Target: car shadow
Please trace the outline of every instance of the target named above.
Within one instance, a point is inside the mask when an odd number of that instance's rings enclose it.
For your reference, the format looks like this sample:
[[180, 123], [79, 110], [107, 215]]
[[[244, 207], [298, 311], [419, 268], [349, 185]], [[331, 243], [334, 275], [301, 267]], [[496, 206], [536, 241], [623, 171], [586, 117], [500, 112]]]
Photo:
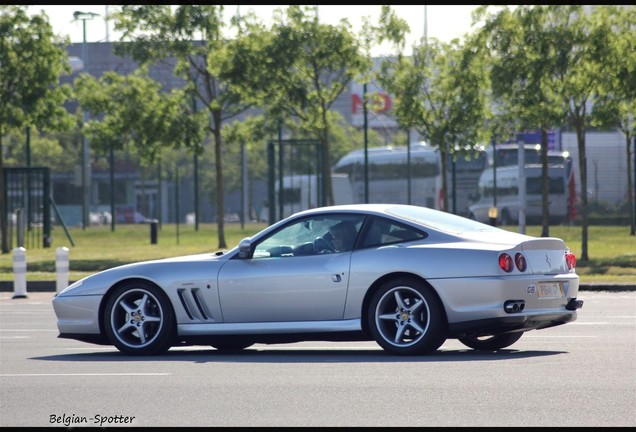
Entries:
[[499, 351], [478, 351], [470, 349], [449, 349], [439, 350], [431, 354], [415, 356], [398, 356], [390, 354], [379, 348], [359, 349], [340, 348], [336, 349], [312, 348], [284, 349], [272, 347], [253, 347], [238, 351], [222, 351], [211, 348], [194, 348], [190, 347], [186, 349], [180, 347], [172, 349], [163, 355], [149, 356], [130, 356], [122, 353], [113, 348], [113, 351], [69, 354], [35, 357], [31, 360], [74, 362], [91, 362], [100, 361], [123, 362], [144, 362], [171, 361], [201, 363], [216, 362], [247, 363], [288, 363], [292, 364], [313, 363], [425, 363], [448, 362], [487, 361], [500, 361], [551, 356], [562, 354], [567, 354], [567, 351], [547, 351], [504, 349]]

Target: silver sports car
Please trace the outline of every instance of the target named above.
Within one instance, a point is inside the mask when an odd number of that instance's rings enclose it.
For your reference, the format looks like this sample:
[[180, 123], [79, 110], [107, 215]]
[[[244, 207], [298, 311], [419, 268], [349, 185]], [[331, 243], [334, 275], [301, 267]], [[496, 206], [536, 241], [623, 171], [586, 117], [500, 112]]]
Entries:
[[493, 351], [511, 346], [527, 331], [548, 328], [574, 321], [584, 301], [577, 299], [579, 278], [575, 271], [576, 259], [561, 239], [534, 237], [504, 230], [444, 212], [415, 206], [387, 204], [364, 204], [316, 208], [294, 214], [241, 241], [237, 247], [227, 251], [135, 263], [105, 270], [74, 283], [52, 298], [60, 337], [114, 346], [122, 352], [135, 355], [162, 354], [172, 347], [206, 344], [221, 350], [240, 350], [257, 343], [282, 343], [312, 340], [345, 341], [375, 340], [385, 351], [398, 355], [419, 355], [435, 352], [448, 338], [455, 338], [472, 349]]

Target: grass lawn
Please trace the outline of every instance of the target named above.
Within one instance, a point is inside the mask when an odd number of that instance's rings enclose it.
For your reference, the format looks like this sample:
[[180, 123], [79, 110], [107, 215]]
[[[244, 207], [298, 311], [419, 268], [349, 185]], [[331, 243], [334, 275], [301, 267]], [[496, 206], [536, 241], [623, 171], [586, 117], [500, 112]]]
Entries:
[[[198, 232], [192, 225], [165, 224], [159, 228], [157, 244], [150, 244], [150, 226], [146, 224], [132, 225], [117, 225], [112, 232], [110, 226], [96, 226], [83, 229], [79, 227], [69, 229], [74, 247], [61, 226], [54, 226], [51, 248], [28, 247], [37, 244], [34, 235], [31, 239], [27, 234], [26, 248], [27, 264], [27, 281], [56, 281], [55, 256], [57, 247], [67, 247], [69, 251], [70, 272], [68, 280], [73, 281], [101, 270], [126, 263], [168, 257], [217, 251], [219, 243], [216, 224], [200, 224]], [[578, 226], [555, 226], [550, 228], [550, 236], [563, 239], [577, 258], [577, 271], [583, 283], [636, 283], [636, 236], [629, 236], [629, 227], [609, 226], [588, 226], [588, 262], [580, 261], [582, 244], [581, 239], [582, 229]], [[252, 235], [264, 228], [266, 224], [245, 224], [243, 228], [238, 223], [225, 223], [225, 232], [227, 249], [234, 247], [242, 238]], [[13, 253], [0, 255], [0, 281], [13, 281]], [[541, 234], [541, 226], [527, 226], [526, 234], [537, 236]], [[503, 227], [512, 231], [518, 231], [518, 227]]]
[[[550, 227], [549, 236], [562, 238], [577, 258], [577, 265], [576, 270], [580, 277], [582, 283], [627, 283], [636, 284], [636, 236], [630, 236], [630, 226], [588, 226], [588, 234], [587, 249], [589, 261], [585, 262], [581, 261], [582, 241], [582, 228], [578, 226], [556, 226]], [[528, 226], [525, 234], [540, 236], [542, 230], [542, 226]], [[506, 227], [511, 230], [518, 231], [518, 227]]]

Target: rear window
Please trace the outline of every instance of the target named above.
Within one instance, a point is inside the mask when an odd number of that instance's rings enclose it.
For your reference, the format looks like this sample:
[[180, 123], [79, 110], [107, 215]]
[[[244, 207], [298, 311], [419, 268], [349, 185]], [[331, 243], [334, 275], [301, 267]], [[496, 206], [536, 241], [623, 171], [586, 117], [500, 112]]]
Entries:
[[387, 209], [387, 213], [406, 219], [431, 228], [450, 233], [477, 232], [497, 232], [502, 229], [449, 213], [416, 206], [398, 206]]

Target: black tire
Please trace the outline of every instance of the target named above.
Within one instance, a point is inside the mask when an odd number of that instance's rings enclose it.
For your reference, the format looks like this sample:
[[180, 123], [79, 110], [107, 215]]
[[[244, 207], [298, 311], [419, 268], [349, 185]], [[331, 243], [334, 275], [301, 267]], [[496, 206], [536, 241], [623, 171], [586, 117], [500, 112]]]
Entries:
[[383, 284], [374, 294], [369, 304], [368, 317], [368, 325], [371, 333], [376, 342], [386, 351], [398, 355], [419, 355], [433, 353], [445, 342], [447, 335], [447, 325], [443, 308], [435, 294], [422, 282], [414, 278], [404, 277], [391, 280]]
[[510, 333], [481, 337], [475, 337], [457, 338], [461, 343], [472, 349], [483, 351], [496, 351], [510, 346], [519, 340], [523, 334], [523, 332], [513, 332], [515, 333]]
[[134, 281], [120, 286], [111, 293], [104, 308], [103, 323], [106, 334], [113, 345], [122, 352], [133, 355], [155, 355], [165, 353], [171, 346], [176, 331], [175, 324], [174, 312], [168, 298], [162, 290], [148, 282]]

